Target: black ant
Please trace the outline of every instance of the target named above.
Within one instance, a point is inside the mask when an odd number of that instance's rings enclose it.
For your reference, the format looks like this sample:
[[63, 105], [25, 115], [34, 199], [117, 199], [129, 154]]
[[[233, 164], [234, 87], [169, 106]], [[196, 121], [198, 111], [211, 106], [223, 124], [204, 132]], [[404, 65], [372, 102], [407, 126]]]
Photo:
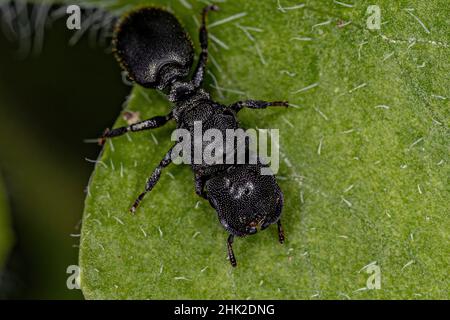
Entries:
[[[194, 121], [202, 121], [204, 131], [213, 128], [222, 131], [239, 128], [236, 115], [242, 108], [263, 109], [269, 106], [289, 106], [287, 101], [270, 102], [255, 100], [239, 101], [228, 106], [222, 105], [212, 100], [209, 94], [201, 87], [206, 69], [208, 53], [208, 35], [206, 25], [206, 17], [209, 11], [218, 11], [217, 5], [209, 5], [203, 9], [199, 36], [201, 47], [198, 63], [191, 79], [184, 80], [189, 74], [193, 61], [194, 49], [189, 36], [174, 15], [163, 9], [150, 7], [138, 9], [126, 15], [118, 22], [113, 39], [114, 51], [117, 59], [133, 81], [146, 88], [153, 88], [163, 91], [174, 105], [173, 111], [164, 116], [158, 116], [127, 126], [105, 131], [102, 140], [119, 136], [126, 133], [151, 129], [159, 127], [174, 119], [177, 123], [177, 128], [188, 129], [193, 136]], [[233, 267], [237, 265], [232, 246], [234, 236], [243, 236], [255, 234], [258, 227], [262, 230], [277, 222], [280, 243], [284, 243], [284, 235], [280, 218], [283, 205], [283, 194], [273, 175], [261, 175], [260, 170], [263, 165], [259, 161], [255, 164], [226, 164], [208, 165], [204, 163], [196, 164], [190, 162], [195, 176], [195, 190], [198, 195], [208, 200], [213, 208], [217, 211], [220, 222], [230, 234], [227, 241], [229, 259]], [[171, 163], [172, 147], [158, 165], [147, 182], [144, 192], [139, 195], [130, 210], [133, 214], [146, 194], [156, 185], [163, 169]]]

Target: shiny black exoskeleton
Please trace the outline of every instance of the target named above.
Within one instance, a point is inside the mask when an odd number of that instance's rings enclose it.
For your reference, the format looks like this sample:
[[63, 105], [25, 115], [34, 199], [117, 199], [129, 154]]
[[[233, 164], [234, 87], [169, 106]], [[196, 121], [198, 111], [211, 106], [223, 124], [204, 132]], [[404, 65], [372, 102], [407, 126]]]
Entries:
[[[204, 78], [208, 53], [207, 48], [208, 40], [206, 24], [207, 12], [218, 10], [217, 6], [211, 5], [203, 8], [200, 32], [201, 53], [191, 80], [186, 80], [193, 62], [194, 49], [189, 37], [174, 15], [160, 8], [141, 8], [126, 15], [118, 22], [113, 41], [114, 49], [117, 59], [133, 81], [146, 88], [156, 88], [167, 94], [168, 98], [174, 105], [173, 109], [167, 116], [159, 116], [128, 126], [105, 131], [101, 141], [127, 133], [160, 127], [172, 119], [176, 120], [178, 128], [185, 128], [193, 134], [194, 121], [201, 121], [203, 132], [212, 128], [222, 131], [239, 128], [236, 114], [244, 107], [260, 109], [270, 106], [288, 106], [288, 102], [282, 101], [270, 102], [254, 100], [240, 101], [228, 106], [222, 105], [212, 100], [210, 96], [201, 86]], [[256, 233], [258, 227], [264, 229], [277, 222], [278, 227], [279, 241], [283, 244], [284, 236], [280, 220], [283, 204], [283, 195], [273, 175], [260, 175], [261, 165], [259, 161], [255, 164], [227, 164], [207, 165], [203, 163], [191, 165], [195, 176], [195, 189], [197, 194], [208, 200], [217, 212], [220, 222], [230, 234], [227, 241], [229, 259], [233, 267], [237, 265], [232, 248], [234, 236], [244, 236]], [[148, 179], [145, 190], [137, 199], [130, 210], [133, 214], [147, 192], [153, 188], [159, 179], [163, 168], [170, 164], [172, 147]]]

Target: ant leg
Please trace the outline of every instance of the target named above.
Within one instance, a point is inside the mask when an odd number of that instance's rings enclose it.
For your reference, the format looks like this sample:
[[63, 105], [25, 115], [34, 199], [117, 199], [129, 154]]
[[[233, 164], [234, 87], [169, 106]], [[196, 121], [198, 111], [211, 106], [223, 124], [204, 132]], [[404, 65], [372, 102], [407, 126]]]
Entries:
[[173, 147], [171, 147], [159, 164], [155, 169], [148, 180], [146, 184], [145, 190], [138, 196], [130, 210], [131, 213], [135, 213], [136, 210], [140, 203], [143, 199], [146, 194], [151, 191], [156, 184], [159, 180], [161, 175], [162, 169], [166, 167], [172, 162], [171, 157]]
[[236, 258], [235, 258], [232, 246], [234, 238], [234, 235], [232, 234], [230, 234], [227, 240], [227, 244], [228, 254], [229, 260], [232, 266], [235, 267], [237, 266]]
[[99, 144], [103, 145], [107, 138], [111, 138], [115, 137], [120, 136], [128, 132], [133, 132], [146, 130], [161, 127], [174, 117], [171, 111], [168, 115], [164, 116], [156, 116], [146, 120], [127, 126], [117, 128], [112, 130], [106, 129], [102, 136], [99, 140]]
[[263, 109], [269, 106], [279, 106], [288, 107], [289, 105], [287, 101], [276, 101], [270, 102], [258, 100], [247, 100], [243, 101], [239, 101], [229, 106], [230, 108], [236, 112], [238, 112], [243, 108], [245, 107], [253, 109]]
[[206, 26], [206, 16], [209, 11], [218, 11], [219, 7], [216, 5], [209, 5], [204, 8], [202, 12], [202, 20], [200, 29], [199, 34], [199, 38], [201, 47], [201, 51], [196, 69], [193, 78], [193, 84], [197, 89], [202, 83], [207, 63], [208, 53], [208, 34]]
[[206, 192], [205, 194], [204, 187], [204, 179], [198, 174], [196, 174], [195, 177], [195, 188], [196, 194], [204, 198], [205, 199], [207, 199]]
[[278, 233], [279, 241], [282, 245], [283, 244], [285, 240], [284, 231], [282, 227], [281, 220], [278, 220], [277, 225], [278, 229]]

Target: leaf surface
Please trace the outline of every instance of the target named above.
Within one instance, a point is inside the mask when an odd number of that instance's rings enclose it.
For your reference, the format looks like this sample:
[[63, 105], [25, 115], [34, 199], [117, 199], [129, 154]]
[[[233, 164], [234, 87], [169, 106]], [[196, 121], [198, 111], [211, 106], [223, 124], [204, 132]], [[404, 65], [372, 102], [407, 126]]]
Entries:
[[[247, 98], [270, 100], [288, 99], [295, 107], [287, 109], [245, 110], [239, 114], [242, 125], [248, 128], [280, 128], [280, 160], [279, 183], [285, 195], [283, 218], [287, 240], [284, 245], [278, 244], [275, 226], [248, 238], [236, 239], [234, 247], [239, 266], [233, 270], [226, 259], [226, 233], [209, 204], [195, 195], [192, 172], [189, 167], [172, 165], [165, 169], [158, 184], [145, 199], [134, 217], [127, 210], [144, 187], [146, 180], [171, 145], [170, 137], [174, 123], [158, 129], [113, 139], [107, 144], [92, 176], [85, 208], [80, 251], [81, 283], [85, 298], [192, 299], [252, 298], [262, 299], [448, 298], [449, 236], [448, 177], [450, 34], [448, 1], [378, 1], [381, 12], [381, 29], [370, 31], [366, 25], [368, 2], [306, 1], [304, 7], [293, 1], [229, 1], [220, 4], [222, 10], [209, 16], [211, 40], [208, 78], [205, 86], [217, 101], [227, 104]], [[141, 119], [169, 113], [170, 103], [158, 92], [133, 87], [125, 111], [140, 112]], [[188, 29], [198, 51], [197, 22], [203, 1], [168, 1], [168, 5]], [[379, 267], [382, 288], [373, 290], [367, 288], [371, 264]], [[114, 126], [126, 125], [121, 114]], [[166, 4], [162, 0], [150, 4]]]

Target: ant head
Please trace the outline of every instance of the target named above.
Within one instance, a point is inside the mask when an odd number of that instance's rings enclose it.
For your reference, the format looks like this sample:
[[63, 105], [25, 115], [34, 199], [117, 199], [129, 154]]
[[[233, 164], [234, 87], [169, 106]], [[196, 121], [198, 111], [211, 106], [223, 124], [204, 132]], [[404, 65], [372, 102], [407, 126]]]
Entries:
[[273, 175], [261, 175], [259, 166], [255, 165], [237, 165], [231, 167], [222, 173], [213, 177], [206, 182], [208, 200], [217, 212], [221, 224], [231, 233], [238, 236], [243, 236], [256, 233], [259, 227], [263, 230], [272, 224], [277, 222], [280, 218], [283, 204], [283, 195]]

